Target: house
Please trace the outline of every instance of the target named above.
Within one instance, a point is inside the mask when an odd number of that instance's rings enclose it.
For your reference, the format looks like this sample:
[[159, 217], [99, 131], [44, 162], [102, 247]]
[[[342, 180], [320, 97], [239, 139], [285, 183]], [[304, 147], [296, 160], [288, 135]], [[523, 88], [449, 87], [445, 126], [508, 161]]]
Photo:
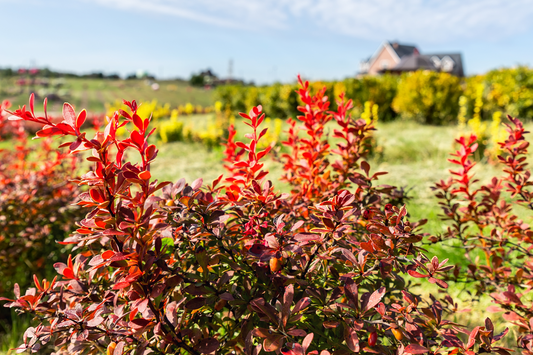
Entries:
[[460, 53], [449, 53], [421, 54], [415, 46], [400, 44], [396, 42], [384, 42], [373, 56], [361, 62], [360, 70], [360, 74], [365, 75], [375, 75], [386, 72], [395, 73], [409, 72], [419, 70], [427, 70], [447, 72], [460, 77], [464, 77], [464, 71], [462, 61], [462, 57]]

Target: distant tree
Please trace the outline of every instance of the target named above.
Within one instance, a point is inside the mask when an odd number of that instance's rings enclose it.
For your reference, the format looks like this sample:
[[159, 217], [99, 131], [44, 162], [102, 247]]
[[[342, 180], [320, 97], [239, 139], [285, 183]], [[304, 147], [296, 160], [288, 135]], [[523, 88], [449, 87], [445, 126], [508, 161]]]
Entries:
[[218, 80], [218, 77], [210, 70], [212, 69], [208, 69], [206, 70], [201, 72], [197, 74], [192, 74], [191, 79], [190, 77], [189, 84], [192, 86], [202, 87], [206, 85], [212, 85], [214, 81]]
[[10, 68], [6, 68], [4, 69], [0, 69], [0, 76], [3, 77], [12, 77], [14, 74], [13, 70]]
[[189, 82], [191, 86], [202, 87], [206, 84], [205, 83], [204, 76], [200, 74], [193, 74], [190, 79]]

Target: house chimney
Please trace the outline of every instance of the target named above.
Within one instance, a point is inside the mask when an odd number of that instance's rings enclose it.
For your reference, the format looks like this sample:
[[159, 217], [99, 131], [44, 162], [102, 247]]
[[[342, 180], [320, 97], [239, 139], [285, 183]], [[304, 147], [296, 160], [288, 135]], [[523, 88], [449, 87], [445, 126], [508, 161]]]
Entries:
[[392, 44], [393, 48], [396, 49], [397, 49], [399, 45], [397, 41], [394, 41]]

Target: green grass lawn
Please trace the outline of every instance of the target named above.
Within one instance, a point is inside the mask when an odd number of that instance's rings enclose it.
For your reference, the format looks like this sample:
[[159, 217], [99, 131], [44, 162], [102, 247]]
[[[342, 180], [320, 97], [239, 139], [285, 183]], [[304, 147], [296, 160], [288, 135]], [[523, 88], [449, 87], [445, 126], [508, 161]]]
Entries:
[[40, 111], [40, 105], [45, 96], [57, 95], [58, 99], [49, 101], [49, 112], [59, 112], [64, 101], [70, 102], [78, 109], [84, 108], [93, 113], [105, 112], [105, 104], [118, 100], [135, 100], [139, 102], [156, 100], [161, 104], [169, 103], [172, 108], [189, 103], [194, 105], [209, 106], [213, 105], [213, 91], [200, 88], [192, 87], [183, 81], [173, 80], [156, 81], [159, 85], [159, 89], [155, 92], [150, 85], [155, 82], [141, 79], [133, 80], [91, 79], [79, 78], [47, 79], [48, 85], [21, 86], [16, 84], [16, 79], [2, 78], [0, 82], [0, 98], [10, 100], [14, 107], [27, 104], [30, 93], [35, 91], [39, 99], [36, 103], [37, 110]]

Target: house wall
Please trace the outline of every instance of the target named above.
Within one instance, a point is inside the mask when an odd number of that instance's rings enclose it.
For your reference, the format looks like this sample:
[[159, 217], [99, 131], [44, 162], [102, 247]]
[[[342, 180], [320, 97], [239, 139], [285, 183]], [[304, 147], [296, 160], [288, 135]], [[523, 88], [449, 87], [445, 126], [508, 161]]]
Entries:
[[392, 68], [399, 63], [397, 56], [393, 55], [389, 49], [384, 46], [381, 51], [376, 57], [370, 66], [368, 72], [368, 74], [372, 75], [376, 75], [382, 69], [384, 69], [384, 65], [387, 65], [388, 68]]

